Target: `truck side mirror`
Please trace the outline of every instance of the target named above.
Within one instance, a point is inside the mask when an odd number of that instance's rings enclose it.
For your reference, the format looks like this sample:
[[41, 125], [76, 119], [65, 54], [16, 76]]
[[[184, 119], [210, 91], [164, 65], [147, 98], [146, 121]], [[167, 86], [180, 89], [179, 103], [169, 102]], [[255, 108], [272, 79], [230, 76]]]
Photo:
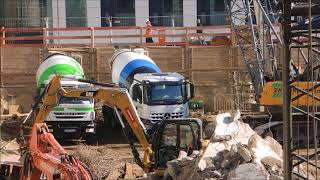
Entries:
[[190, 82], [189, 81], [186, 85], [187, 89], [187, 99], [189, 100], [193, 98], [194, 98], [194, 84]]

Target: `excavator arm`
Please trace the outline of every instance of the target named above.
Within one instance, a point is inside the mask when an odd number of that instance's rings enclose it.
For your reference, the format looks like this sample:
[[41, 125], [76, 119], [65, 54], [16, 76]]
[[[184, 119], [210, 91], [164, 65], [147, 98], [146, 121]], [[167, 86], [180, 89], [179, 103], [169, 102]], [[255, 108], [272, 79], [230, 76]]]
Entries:
[[44, 123], [36, 123], [33, 127], [31, 132], [31, 136], [30, 143], [28, 151], [25, 151], [23, 155], [24, 164], [22, 170], [21, 176], [20, 180], [25, 180], [29, 179], [34, 180], [40, 179], [41, 175], [45, 175], [49, 180], [55, 179], [78, 180], [91, 180], [92, 176], [86, 165], [76, 159], [72, 156], [67, 154], [63, 147], [58, 143], [54, 137], [49, 131], [48, 126]]
[[50, 83], [47, 87], [45, 91], [46, 91], [42, 101], [43, 102], [37, 117], [34, 123], [40, 123], [44, 122], [47, 116], [52, 109], [54, 107], [59, 104], [59, 100], [61, 96], [68, 97], [82, 97], [91, 98], [95, 99], [100, 100], [110, 106], [120, 110], [136, 136], [142, 146], [144, 150], [144, 160], [143, 165], [146, 171], [151, 168], [151, 163], [150, 159], [153, 154], [153, 152], [146, 136], [145, 128], [139, 117], [134, 105], [126, 89], [120, 88], [114, 85], [111, 85], [107, 87], [98, 86], [90, 88], [75, 88], [65, 89], [61, 87], [61, 80], [62, 76], [57, 76], [52, 79]]

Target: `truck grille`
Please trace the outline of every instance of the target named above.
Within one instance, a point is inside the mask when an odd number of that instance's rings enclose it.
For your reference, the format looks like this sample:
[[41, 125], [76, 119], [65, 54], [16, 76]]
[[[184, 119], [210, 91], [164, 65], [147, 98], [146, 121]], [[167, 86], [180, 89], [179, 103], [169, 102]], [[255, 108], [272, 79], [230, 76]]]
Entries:
[[[164, 118], [165, 114], [166, 113], [152, 113], [151, 116], [151, 120], [162, 120]], [[182, 118], [183, 116], [183, 112], [179, 112], [175, 113], [170, 113], [170, 117], [167, 119], [171, 119]]]
[[84, 118], [85, 114], [86, 113], [80, 112], [58, 112], [60, 113], [56, 112], [54, 114], [57, 119], [77, 119]]

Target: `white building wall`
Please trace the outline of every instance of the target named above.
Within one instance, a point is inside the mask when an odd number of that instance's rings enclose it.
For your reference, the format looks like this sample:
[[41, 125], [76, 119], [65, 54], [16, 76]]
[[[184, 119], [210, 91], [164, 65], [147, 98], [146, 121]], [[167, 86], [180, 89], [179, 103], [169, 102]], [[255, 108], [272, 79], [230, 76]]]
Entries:
[[53, 26], [55, 28], [65, 28], [66, 26], [66, 13], [65, 0], [52, 0], [52, 8]]
[[183, 26], [196, 26], [197, 24], [197, 0], [183, 0]]
[[145, 26], [145, 23], [146, 21], [149, 17], [149, 0], [135, 0], [135, 10], [136, 22], [136, 26]]
[[100, 0], [87, 0], [87, 18], [88, 16], [87, 23], [88, 27], [101, 27], [101, 5]]

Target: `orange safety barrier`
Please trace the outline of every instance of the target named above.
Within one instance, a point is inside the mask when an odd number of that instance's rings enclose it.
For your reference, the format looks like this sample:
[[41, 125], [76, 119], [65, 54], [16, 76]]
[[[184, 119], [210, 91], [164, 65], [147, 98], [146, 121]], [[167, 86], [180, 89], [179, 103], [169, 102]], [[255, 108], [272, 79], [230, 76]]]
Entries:
[[159, 43], [164, 44], [165, 44], [165, 38], [166, 40], [165, 33], [165, 29], [158, 29], [158, 39]]
[[[156, 30], [152, 37], [158, 37], [158, 42], [150, 43], [144, 43], [145, 33], [146, 27], [131, 26], [127, 27], [90, 27], [68, 28], [6, 28], [4, 27], [0, 28], [1, 33], [0, 40], [0, 46], [32, 46], [55, 47], [72, 47], [76, 46], [81, 47], [110, 46], [122, 45], [141, 46], [141, 47], [148, 46], [173, 46], [196, 45], [200, 45], [189, 41], [191, 37], [198, 37], [205, 38], [208, 43], [204, 45], [225, 45], [222, 43], [213, 43], [216, 36], [217, 37], [224, 37], [228, 39], [232, 38], [231, 33], [230, 26], [212, 26], [190, 27], [152, 27]], [[196, 30], [203, 30], [203, 33], [196, 33]], [[243, 35], [250, 36], [250, 33], [243, 33]], [[245, 28], [245, 26], [239, 26], [239, 28]]]

